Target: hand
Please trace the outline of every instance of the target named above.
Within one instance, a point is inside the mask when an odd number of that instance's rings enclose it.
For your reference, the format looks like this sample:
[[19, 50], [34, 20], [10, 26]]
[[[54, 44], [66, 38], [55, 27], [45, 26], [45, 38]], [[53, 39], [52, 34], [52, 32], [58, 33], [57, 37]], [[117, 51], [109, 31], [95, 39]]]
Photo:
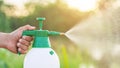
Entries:
[[10, 33], [9, 33], [7, 37], [9, 38], [5, 39], [9, 42], [6, 43], [6, 47], [5, 48], [14, 53], [17, 53], [18, 51], [23, 54], [25, 54], [27, 52], [28, 48], [29, 47], [31, 42], [33, 39], [32, 37], [28, 36], [22, 36], [22, 32], [25, 30], [34, 30], [35, 28], [35, 27], [28, 25], [24, 25], [26, 26], [21, 27], [14, 31]]

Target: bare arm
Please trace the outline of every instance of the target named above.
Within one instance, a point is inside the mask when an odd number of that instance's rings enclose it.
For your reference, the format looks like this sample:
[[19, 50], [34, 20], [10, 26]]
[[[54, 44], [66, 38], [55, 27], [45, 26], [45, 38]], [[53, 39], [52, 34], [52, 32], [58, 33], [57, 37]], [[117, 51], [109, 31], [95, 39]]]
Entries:
[[8, 39], [7, 41], [9, 35], [6, 33], [4, 33], [0, 32], [0, 48], [6, 48], [6, 44], [8, 43]]

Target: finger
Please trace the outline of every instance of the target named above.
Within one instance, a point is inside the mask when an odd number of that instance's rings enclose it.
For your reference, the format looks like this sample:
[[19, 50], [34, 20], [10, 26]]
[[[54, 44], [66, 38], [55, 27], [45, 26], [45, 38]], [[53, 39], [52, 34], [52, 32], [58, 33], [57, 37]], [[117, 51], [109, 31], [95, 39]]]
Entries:
[[28, 46], [26, 46], [20, 43], [19, 44], [18, 42], [17, 47], [23, 49], [24, 50], [28, 50]]
[[33, 37], [27, 36], [23, 36], [22, 38], [27, 41], [30, 42], [33, 40]]
[[19, 42], [20, 43], [27, 46], [30, 46], [30, 42], [27, 41], [23, 39], [20, 39]]
[[18, 48], [18, 51], [23, 54], [26, 54], [27, 52], [27, 51], [20, 48]]

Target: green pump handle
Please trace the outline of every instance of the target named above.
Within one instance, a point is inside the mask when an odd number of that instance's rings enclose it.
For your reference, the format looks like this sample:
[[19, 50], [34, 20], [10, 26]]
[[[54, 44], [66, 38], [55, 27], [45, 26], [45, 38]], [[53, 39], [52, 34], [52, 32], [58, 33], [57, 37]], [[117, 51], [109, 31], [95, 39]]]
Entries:
[[39, 22], [39, 26], [40, 30], [42, 30], [43, 24], [43, 20], [44, 22], [45, 18], [36, 18]]

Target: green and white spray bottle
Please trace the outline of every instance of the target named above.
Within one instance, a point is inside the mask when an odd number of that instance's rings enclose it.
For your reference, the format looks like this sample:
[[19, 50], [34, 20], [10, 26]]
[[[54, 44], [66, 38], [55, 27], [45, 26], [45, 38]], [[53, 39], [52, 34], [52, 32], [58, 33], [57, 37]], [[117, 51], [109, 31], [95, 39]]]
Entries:
[[23, 35], [30, 36], [34, 36], [34, 40], [32, 48], [27, 54], [25, 57], [24, 62], [24, 68], [60, 68], [60, 64], [59, 59], [57, 55], [53, 49], [52, 50], [51, 45], [49, 40], [49, 36], [51, 36], [64, 35], [64, 33], [56, 32], [54, 31], [42, 30], [43, 22], [44, 19], [45, 21], [45, 18], [38, 18], [36, 19], [40, 22], [39, 23], [40, 30], [29, 30], [23, 31]]

